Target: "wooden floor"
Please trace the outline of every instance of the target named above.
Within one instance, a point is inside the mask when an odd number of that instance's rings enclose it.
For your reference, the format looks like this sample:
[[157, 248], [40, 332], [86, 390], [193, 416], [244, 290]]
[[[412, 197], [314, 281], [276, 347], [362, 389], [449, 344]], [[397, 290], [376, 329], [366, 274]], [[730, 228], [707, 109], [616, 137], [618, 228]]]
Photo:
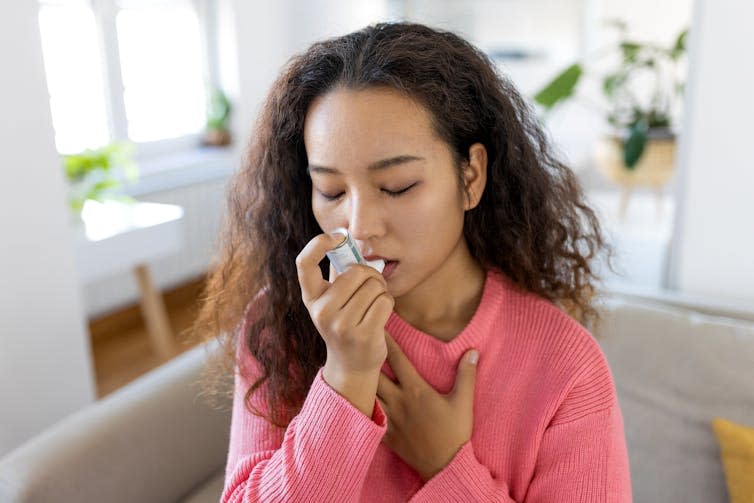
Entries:
[[[128, 383], [162, 363], [153, 350], [138, 307], [135, 305], [91, 321], [89, 325], [94, 361], [98, 398], [103, 397]], [[200, 278], [165, 293], [164, 297], [173, 333], [180, 334], [193, 323], [196, 313], [197, 299], [204, 283]], [[181, 335], [175, 335], [181, 352], [190, 348]]]

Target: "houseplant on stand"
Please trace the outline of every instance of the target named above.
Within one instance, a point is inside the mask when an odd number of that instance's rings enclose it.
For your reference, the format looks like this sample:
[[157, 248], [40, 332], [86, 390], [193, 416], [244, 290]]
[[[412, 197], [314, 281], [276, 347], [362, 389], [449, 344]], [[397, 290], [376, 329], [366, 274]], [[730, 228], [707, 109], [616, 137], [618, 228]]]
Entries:
[[[632, 188], [638, 186], [653, 186], [661, 200], [662, 188], [673, 175], [675, 160], [675, 142], [676, 132], [673, 124], [683, 91], [683, 79], [679, 74], [686, 47], [687, 29], [680, 32], [669, 47], [647, 42], [639, 42], [629, 37], [626, 23], [613, 20], [612, 25], [620, 32], [616, 45], [598, 52], [593, 63], [612, 54], [617, 64], [601, 74], [601, 89], [604, 102], [601, 106], [612, 132], [598, 144], [596, 151], [597, 168], [609, 179], [623, 188], [618, 215], [624, 216]], [[575, 91], [585, 75], [592, 73], [595, 69], [577, 61], [559, 73], [536, 94], [534, 100], [548, 110], [575, 96]]]
[[102, 202], [113, 200], [128, 202], [133, 200], [119, 191], [124, 181], [134, 182], [138, 177], [138, 169], [132, 158], [133, 146], [130, 142], [115, 142], [97, 149], [88, 149], [77, 154], [63, 156], [64, 171], [69, 185], [68, 204], [73, 216], [76, 221], [81, 221], [81, 215], [86, 201], [91, 200]]

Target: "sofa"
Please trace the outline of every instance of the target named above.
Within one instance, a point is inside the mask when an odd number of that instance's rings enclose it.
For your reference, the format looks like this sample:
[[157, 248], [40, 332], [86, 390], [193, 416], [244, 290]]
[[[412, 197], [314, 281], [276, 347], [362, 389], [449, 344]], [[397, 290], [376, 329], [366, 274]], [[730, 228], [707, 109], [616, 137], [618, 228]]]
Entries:
[[186, 352], [95, 403], [66, 418], [0, 459], [0, 503], [114, 503], [217, 502], [222, 489], [229, 436], [230, 402], [214, 409], [200, 396], [199, 379], [208, 348], [200, 346]]
[[[607, 298], [604, 321], [594, 331], [610, 364], [623, 412], [635, 502], [712, 503], [729, 501], [719, 450], [709, 420], [718, 416], [754, 427], [754, 310], [729, 308], [692, 301], [671, 295], [655, 296], [621, 292]], [[0, 459], [0, 502], [36, 503], [57, 502], [99, 503], [138, 502], [217, 502], [222, 488], [229, 431], [230, 403], [217, 410], [199, 396], [198, 381], [208, 348], [198, 346], [116, 392], [64, 420]]]

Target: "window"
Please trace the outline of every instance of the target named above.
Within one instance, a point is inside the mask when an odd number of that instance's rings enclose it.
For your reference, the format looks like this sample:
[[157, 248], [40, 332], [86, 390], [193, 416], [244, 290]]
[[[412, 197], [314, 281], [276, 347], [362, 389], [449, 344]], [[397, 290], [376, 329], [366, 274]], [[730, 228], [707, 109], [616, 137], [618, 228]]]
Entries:
[[205, 24], [202, 15], [211, 3], [198, 0], [40, 0], [39, 18], [45, 67], [57, 149], [61, 153], [75, 153], [87, 148], [95, 148], [116, 140], [129, 140], [136, 143], [139, 157], [169, 152], [196, 144], [204, 125], [206, 102], [206, 83], [213, 81], [208, 71]]

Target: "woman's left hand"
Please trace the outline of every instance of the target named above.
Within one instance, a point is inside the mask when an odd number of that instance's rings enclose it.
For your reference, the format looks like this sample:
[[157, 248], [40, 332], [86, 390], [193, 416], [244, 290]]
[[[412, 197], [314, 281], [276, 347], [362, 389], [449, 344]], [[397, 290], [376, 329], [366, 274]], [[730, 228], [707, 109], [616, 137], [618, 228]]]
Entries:
[[377, 396], [386, 414], [388, 422], [387, 429], [383, 442], [418, 473], [425, 483], [448, 464], [463, 445], [470, 440], [473, 426], [473, 402], [476, 373], [476, 362], [469, 361], [472, 353], [479, 354], [474, 350], [467, 351], [459, 362], [455, 385], [452, 391], [446, 395], [436, 392], [419, 374], [392, 337], [385, 332], [388, 351], [387, 359], [397, 379], [397, 383], [384, 374], [380, 372]]

